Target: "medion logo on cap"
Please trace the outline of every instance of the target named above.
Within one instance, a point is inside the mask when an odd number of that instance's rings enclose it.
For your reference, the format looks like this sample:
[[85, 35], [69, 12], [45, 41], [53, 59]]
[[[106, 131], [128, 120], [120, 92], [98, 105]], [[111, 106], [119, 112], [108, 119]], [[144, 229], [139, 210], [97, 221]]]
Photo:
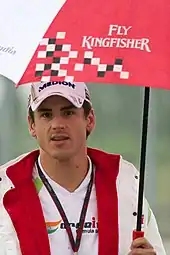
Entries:
[[76, 85], [74, 83], [63, 81], [57, 81], [53, 82], [49, 82], [44, 84], [39, 87], [39, 92], [40, 92], [46, 88], [50, 86], [57, 85], [62, 85], [72, 87], [70, 88], [75, 89]]

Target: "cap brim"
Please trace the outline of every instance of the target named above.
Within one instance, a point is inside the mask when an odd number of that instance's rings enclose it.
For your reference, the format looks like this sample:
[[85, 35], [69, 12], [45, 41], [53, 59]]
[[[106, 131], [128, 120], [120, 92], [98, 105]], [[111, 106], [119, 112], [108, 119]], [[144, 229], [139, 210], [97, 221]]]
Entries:
[[60, 96], [66, 99], [71, 103], [77, 108], [81, 108], [84, 102], [84, 99], [77, 96], [77, 98], [75, 95], [71, 95], [70, 93], [68, 94], [65, 90], [64, 94], [63, 91], [58, 91], [54, 92], [54, 91], [50, 93], [50, 91], [45, 97], [39, 98], [38, 102], [35, 102], [37, 101], [31, 103], [31, 107], [32, 111], [38, 110], [36, 109], [41, 105], [43, 101], [52, 96]]

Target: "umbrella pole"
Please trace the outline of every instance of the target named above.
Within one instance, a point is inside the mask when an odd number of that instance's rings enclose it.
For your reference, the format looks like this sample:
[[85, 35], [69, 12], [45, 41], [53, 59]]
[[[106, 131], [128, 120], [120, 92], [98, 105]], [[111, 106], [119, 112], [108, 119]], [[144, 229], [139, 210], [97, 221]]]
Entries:
[[138, 197], [138, 205], [137, 218], [137, 222], [136, 229], [133, 234], [133, 240], [139, 237], [143, 237], [144, 235], [145, 234], [141, 231], [143, 208], [143, 203], [144, 189], [145, 175], [145, 171], [146, 153], [147, 142], [148, 126], [148, 120], [149, 110], [150, 92], [150, 87], [145, 87], [144, 92], [144, 97], [143, 116], [142, 133], [141, 146], [140, 165], [140, 173]]

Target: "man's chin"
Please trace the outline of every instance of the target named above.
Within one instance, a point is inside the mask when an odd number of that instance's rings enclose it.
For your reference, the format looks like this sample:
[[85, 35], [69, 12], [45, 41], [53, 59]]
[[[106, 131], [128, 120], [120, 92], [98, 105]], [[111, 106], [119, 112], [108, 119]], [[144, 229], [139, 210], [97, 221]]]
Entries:
[[55, 159], [61, 161], [68, 161], [73, 155], [74, 154], [69, 151], [62, 151], [56, 152], [56, 151], [52, 153], [51, 156]]

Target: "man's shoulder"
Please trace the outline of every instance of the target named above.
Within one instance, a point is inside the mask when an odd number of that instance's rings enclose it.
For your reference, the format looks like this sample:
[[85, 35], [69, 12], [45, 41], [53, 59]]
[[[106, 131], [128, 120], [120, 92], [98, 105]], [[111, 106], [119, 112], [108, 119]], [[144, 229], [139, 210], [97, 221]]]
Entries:
[[14, 165], [23, 159], [28, 155], [31, 153], [29, 152], [22, 154], [15, 158], [9, 161], [2, 165], [0, 165], [0, 172], [6, 171], [7, 168], [13, 165]]
[[137, 180], [139, 176], [139, 171], [137, 169], [134, 165], [134, 164], [126, 160], [121, 156], [120, 157], [120, 171], [125, 174], [129, 175], [130, 174], [134, 175], [136, 178]]
[[115, 153], [113, 153], [100, 149], [96, 148], [92, 148], [88, 147], [87, 151], [89, 156], [93, 158], [93, 157], [96, 158], [100, 158], [111, 161], [115, 159], [118, 160], [120, 159], [120, 155]]
[[119, 176], [123, 177], [121, 178], [126, 178], [134, 180], [135, 177], [136, 181], [139, 177], [139, 172], [135, 166], [134, 165], [134, 164], [127, 160], [123, 158], [123, 156], [119, 154], [110, 152], [104, 150], [93, 148], [88, 148], [88, 149], [90, 152], [91, 155], [91, 152], [95, 153], [98, 158], [100, 158], [104, 156], [108, 163], [108, 159], [109, 161], [110, 166], [115, 159], [118, 161], [119, 161]]
[[118, 157], [119, 159], [119, 171], [118, 176], [121, 180], [122, 178], [127, 181], [129, 181], [128, 180], [133, 182], [134, 184], [134, 180], [136, 182], [139, 178], [139, 172], [135, 166], [134, 165], [134, 164], [129, 161], [125, 159], [124, 158], [122, 155], [105, 151], [101, 150], [99, 150], [100, 153], [104, 155], [106, 155], [112, 160], [110, 161], [111, 163], [113, 158], [113, 160]]
[[[21, 165], [19, 164], [21, 163], [24, 168], [27, 162], [27, 158], [29, 158], [31, 154], [31, 152], [27, 152], [29, 153], [25, 153], [15, 158], [0, 166], [0, 201], [2, 196], [3, 197], [6, 192], [13, 187], [14, 187], [14, 185], [10, 178], [8, 176], [7, 171], [10, 167], [12, 171], [12, 167], [14, 170], [14, 171], [18, 170], [16, 171], [20, 170], [20, 166], [19, 165], [19, 169], [17, 164]], [[15, 175], [18, 176], [18, 173]]]

